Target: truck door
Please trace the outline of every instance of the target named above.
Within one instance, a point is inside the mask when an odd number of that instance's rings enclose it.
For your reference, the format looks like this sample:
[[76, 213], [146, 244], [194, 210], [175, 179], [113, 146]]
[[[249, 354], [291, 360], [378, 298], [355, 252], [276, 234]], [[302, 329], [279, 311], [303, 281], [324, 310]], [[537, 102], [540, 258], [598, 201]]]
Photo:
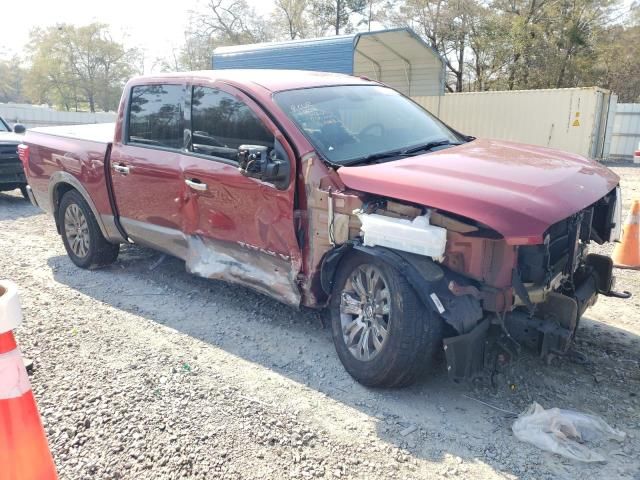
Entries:
[[120, 221], [128, 236], [139, 243], [148, 245], [178, 256], [183, 256], [184, 246], [182, 234], [181, 194], [184, 189], [183, 181], [179, 166], [180, 154], [184, 146], [184, 112], [186, 85], [176, 84], [151, 84], [132, 86], [122, 125], [123, 130], [120, 140], [113, 143], [110, 164], [114, 196]]
[[[244, 94], [226, 85], [217, 87], [195, 85], [190, 88], [190, 101], [185, 109], [190, 127], [185, 135], [190, 140], [181, 160], [183, 180], [186, 187], [183, 229], [188, 243], [187, 268], [194, 273], [250, 286], [290, 304], [299, 304], [300, 296], [297, 281], [301, 256], [296, 237], [293, 217], [296, 170], [295, 155], [286, 140], [262, 109]], [[290, 172], [288, 185], [275, 185], [241, 175], [238, 166], [238, 148], [241, 144], [267, 147], [269, 155], [289, 162]]]

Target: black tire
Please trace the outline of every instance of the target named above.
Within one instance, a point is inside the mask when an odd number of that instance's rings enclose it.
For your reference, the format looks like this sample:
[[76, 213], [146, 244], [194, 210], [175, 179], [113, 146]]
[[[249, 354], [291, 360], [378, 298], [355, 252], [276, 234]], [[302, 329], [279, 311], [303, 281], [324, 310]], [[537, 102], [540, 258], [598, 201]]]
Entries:
[[[109, 242], [105, 239], [89, 206], [80, 193], [75, 190], [69, 190], [62, 198], [58, 211], [58, 220], [63, 242], [68, 255], [75, 265], [82, 268], [91, 269], [102, 267], [113, 263], [117, 258], [119, 251], [119, 244], [114, 244]], [[70, 244], [69, 236], [67, 234], [67, 228], [65, 220], [65, 215], [68, 209], [72, 209], [76, 212], [75, 207], [79, 209], [86, 220], [86, 231], [88, 238], [88, 244], [85, 255], [80, 255], [75, 252]]]
[[[390, 265], [363, 253], [353, 253], [343, 260], [336, 274], [334, 289], [330, 303], [333, 339], [339, 358], [350, 375], [363, 385], [374, 387], [404, 387], [412, 384], [433, 367], [435, 356], [442, 346], [442, 320], [421, 302], [416, 293], [403, 275]], [[366, 270], [372, 266], [379, 271], [390, 294], [387, 303], [390, 305], [387, 336], [377, 354], [369, 360], [359, 360], [348, 346], [344, 335], [340, 309], [343, 294], [351, 278], [363, 265]]]
[[22, 195], [25, 200], [30, 201], [29, 195], [28, 195], [26, 186], [24, 185], [19, 187], [20, 190]]

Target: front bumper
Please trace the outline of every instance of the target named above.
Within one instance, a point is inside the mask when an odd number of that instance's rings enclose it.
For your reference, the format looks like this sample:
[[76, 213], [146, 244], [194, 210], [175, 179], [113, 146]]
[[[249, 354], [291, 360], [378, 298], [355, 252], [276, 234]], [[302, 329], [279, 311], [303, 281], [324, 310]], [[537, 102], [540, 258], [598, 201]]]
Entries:
[[621, 298], [628, 298], [632, 295], [628, 292], [619, 293], [614, 290], [615, 280], [613, 273], [613, 264], [610, 257], [599, 255], [591, 254], [586, 257], [584, 268], [574, 276], [574, 287], [572, 292], [550, 292], [544, 302], [535, 305], [534, 316], [524, 309], [517, 309], [505, 315], [505, 327], [511, 338], [520, 344], [530, 347], [538, 351], [543, 358], [548, 359], [553, 355], [561, 355], [567, 352], [575, 335], [581, 317], [589, 307], [595, 304], [598, 294]]
[[[506, 333], [509, 341], [515, 341], [515, 348], [526, 347], [538, 351], [542, 358], [548, 361], [553, 357], [567, 353], [571, 345], [581, 317], [587, 309], [595, 303], [599, 294], [621, 298], [628, 298], [632, 295], [628, 292], [621, 293], [614, 291], [613, 263], [610, 257], [592, 254], [587, 256], [584, 267], [574, 278], [574, 287], [572, 293], [564, 292], [549, 292], [544, 302], [535, 304], [533, 313], [522, 306], [505, 314], [503, 324], [500, 321], [501, 315], [495, 316], [494, 330], [498, 335]], [[479, 375], [484, 367], [486, 347], [490, 333], [488, 317], [465, 334], [443, 339], [448, 372], [451, 379], [456, 380], [472, 378]]]

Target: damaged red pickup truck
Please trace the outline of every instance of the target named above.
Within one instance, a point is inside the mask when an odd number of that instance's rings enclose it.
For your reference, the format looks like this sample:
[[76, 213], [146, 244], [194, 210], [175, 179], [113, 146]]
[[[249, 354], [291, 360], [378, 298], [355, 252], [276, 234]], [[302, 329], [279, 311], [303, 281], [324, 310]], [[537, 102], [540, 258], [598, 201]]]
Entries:
[[20, 148], [33, 202], [53, 214], [70, 259], [81, 268], [95, 268], [115, 262], [121, 242], [135, 242], [184, 259], [188, 272], [245, 285], [294, 306], [329, 307], [336, 350], [347, 371], [366, 386], [403, 386], [433, 367], [433, 355], [444, 346], [449, 375], [455, 379], [473, 376], [482, 369], [490, 331], [504, 342], [536, 348], [545, 357], [568, 351], [581, 316], [599, 294], [624, 296], [613, 291], [612, 261], [607, 257], [587, 253], [588, 244], [616, 241], [620, 233], [621, 203], [618, 177], [606, 168], [579, 156], [539, 147], [467, 137], [451, 129], [409, 99], [377, 82], [341, 75], [297, 71], [227, 70], [140, 77], [129, 81], [124, 91], [115, 128], [111, 125], [29, 129]]

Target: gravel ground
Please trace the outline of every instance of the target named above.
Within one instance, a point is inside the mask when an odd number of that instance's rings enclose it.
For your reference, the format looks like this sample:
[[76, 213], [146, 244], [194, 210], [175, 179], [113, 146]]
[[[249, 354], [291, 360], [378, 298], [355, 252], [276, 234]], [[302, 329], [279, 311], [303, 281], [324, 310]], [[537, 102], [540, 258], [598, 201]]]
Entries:
[[[26, 320], [16, 333], [23, 352], [36, 360], [32, 383], [61, 479], [290, 478], [504, 478], [540, 479], [571, 478], [640, 478], [640, 272], [619, 271], [619, 288], [632, 291], [636, 297], [627, 301], [603, 298], [588, 312], [577, 341], [577, 349], [588, 356], [585, 365], [564, 359], [546, 365], [533, 355], [524, 354], [501, 371], [494, 386], [485, 378], [472, 384], [454, 385], [447, 380], [442, 364], [433, 376], [405, 390], [374, 390], [361, 387], [346, 374], [335, 355], [329, 329], [323, 328], [321, 315], [310, 310], [297, 311], [242, 288], [188, 276], [181, 261], [151, 251], [133, 246], [124, 247], [116, 264], [100, 271], [82, 271], [71, 264], [50, 218], [14, 194], [0, 194], [0, 276], [19, 283]], [[476, 402], [477, 399], [510, 412], [520, 412], [535, 399], [545, 407], [571, 408], [597, 414], [629, 435], [622, 445], [614, 442], [597, 446], [609, 458], [606, 464], [579, 464], [516, 441], [511, 432], [512, 416]], [[640, 197], [640, 168], [615, 167], [622, 177], [627, 210], [632, 196]]]

